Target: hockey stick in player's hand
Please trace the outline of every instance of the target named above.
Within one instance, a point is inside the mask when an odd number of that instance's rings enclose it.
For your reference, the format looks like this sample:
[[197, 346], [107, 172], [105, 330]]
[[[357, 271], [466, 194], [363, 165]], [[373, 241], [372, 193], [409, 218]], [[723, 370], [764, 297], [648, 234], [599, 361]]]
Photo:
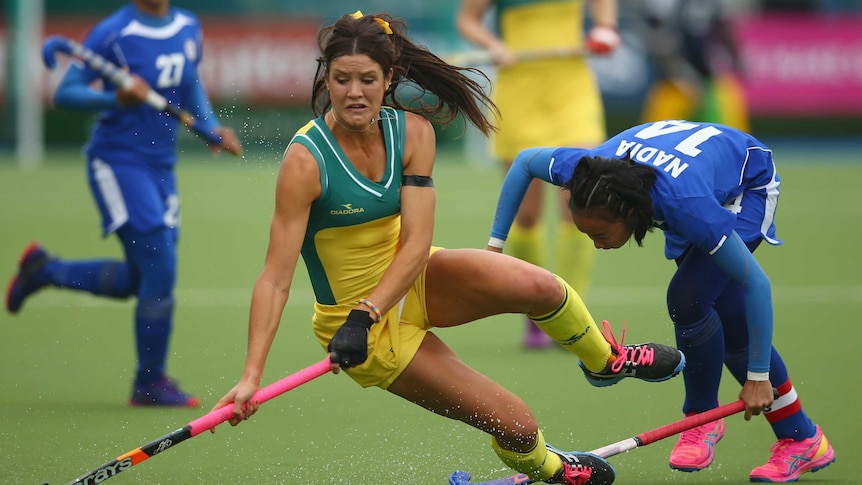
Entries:
[[[119, 473], [126, 470], [159, 453], [166, 451], [179, 443], [215, 427], [231, 418], [234, 404], [227, 404], [189, 423], [183, 427], [175, 431], [126, 453], [90, 471], [66, 485], [94, 485], [114, 476]], [[323, 375], [330, 371], [330, 360], [328, 355], [325, 359], [286, 377], [257, 391], [251, 400], [262, 403]]]
[[[77, 42], [61, 36], [54, 35], [47, 38], [43, 45], [42, 54], [44, 64], [51, 70], [56, 66], [56, 53], [59, 52], [80, 59], [90, 68], [94, 70], [117, 86], [124, 89], [130, 87], [134, 81], [131, 74], [121, 69], [103, 57]], [[220, 146], [222, 139], [220, 135], [205, 130], [198, 125], [194, 116], [188, 112], [168, 103], [166, 99], [157, 92], [151, 89], [147, 95], [145, 102], [154, 108], [177, 118], [188, 128], [203, 138], [211, 145]]]

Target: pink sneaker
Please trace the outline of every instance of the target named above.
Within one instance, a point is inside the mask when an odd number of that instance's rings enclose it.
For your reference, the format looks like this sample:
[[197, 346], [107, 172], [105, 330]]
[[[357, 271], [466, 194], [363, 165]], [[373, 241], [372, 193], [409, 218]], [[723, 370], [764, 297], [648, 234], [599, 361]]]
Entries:
[[815, 472], [829, 465], [835, 461], [835, 453], [828, 440], [823, 434], [818, 425], [814, 437], [798, 441], [788, 438], [778, 440], [771, 448], [772, 455], [766, 464], [751, 470], [750, 477], [751, 482], [796, 482], [802, 473], [809, 472]]
[[723, 418], [719, 420], [682, 432], [675, 446], [670, 455], [669, 462], [670, 467], [677, 470], [687, 472], [693, 472], [701, 470], [709, 466], [713, 462], [715, 445], [721, 440], [725, 432], [725, 424]]

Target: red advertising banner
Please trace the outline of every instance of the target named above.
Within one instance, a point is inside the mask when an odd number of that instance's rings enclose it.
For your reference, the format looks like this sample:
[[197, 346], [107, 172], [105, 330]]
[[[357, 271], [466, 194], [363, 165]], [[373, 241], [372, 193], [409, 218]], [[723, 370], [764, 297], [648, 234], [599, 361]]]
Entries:
[[211, 96], [223, 103], [235, 100], [247, 104], [271, 104], [286, 105], [309, 104], [313, 78], [316, 71], [319, 54], [316, 39], [319, 24], [278, 18], [270, 20], [235, 20], [223, 18], [203, 18], [204, 38], [204, 55], [200, 69], [201, 76]]
[[[765, 14], [739, 20], [737, 30], [739, 44], [746, 68], [745, 85], [750, 111], [753, 116], [817, 116], [832, 115], [857, 116], [862, 114], [862, 16], [833, 17]], [[247, 18], [201, 17], [204, 30], [204, 54], [201, 66], [201, 76], [213, 100], [220, 104], [235, 103], [242, 105], [307, 105], [310, 98], [311, 84], [317, 65], [316, 33], [320, 22], [279, 16], [271, 18]], [[44, 35], [60, 34], [81, 41], [92, 26], [99, 21], [99, 17], [65, 17], [46, 19]], [[66, 68], [65, 60], [60, 58], [61, 63], [55, 71], [44, 70], [45, 77], [40, 89], [48, 100]], [[0, 64], [0, 100], [5, 96], [5, 71], [6, 60]], [[9, 56], [7, 35], [0, 35], [0, 59]], [[4, 30], [0, 21], [0, 34]]]
[[746, 71], [745, 83], [750, 112], [754, 115], [786, 116], [862, 115], [862, 16], [832, 17], [772, 14], [743, 19], [739, 23], [737, 33]]

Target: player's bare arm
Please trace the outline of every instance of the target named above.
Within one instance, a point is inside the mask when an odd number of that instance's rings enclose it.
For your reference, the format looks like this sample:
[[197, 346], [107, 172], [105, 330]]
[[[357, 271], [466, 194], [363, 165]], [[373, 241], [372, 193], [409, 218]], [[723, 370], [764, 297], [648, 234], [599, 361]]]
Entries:
[[286, 151], [279, 173], [276, 185], [275, 207], [270, 229], [270, 238], [263, 270], [254, 285], [249, 318], [248, 344], [245, 368], [240, 382], [217, 403], [216, 408], [231, 402], [235, 403], [234, 414], [230, 421], [233, 426], [255, 413], [258, 403], [246, 404], [259, 387], [267, 357], [279, 325], [299, 257], [312, 202], [320, 196], [319, 169], [314, 158], [306, 148], [298, 144], [292, 144]]
[[[433, 234], [436, 194], [433, 187], [422, 187], [406, 185], [401, 188], [401, 246], [399, 252], [375, 289], [367, 298], [372, 301], [384, 312], [396, 304], [406, 293], [427, 263]], [[431, 123], [421, 116], [411, 113], [407, 113], [403, 176], [422, 176], [431, 177], [435, 155], [436, 138]]]

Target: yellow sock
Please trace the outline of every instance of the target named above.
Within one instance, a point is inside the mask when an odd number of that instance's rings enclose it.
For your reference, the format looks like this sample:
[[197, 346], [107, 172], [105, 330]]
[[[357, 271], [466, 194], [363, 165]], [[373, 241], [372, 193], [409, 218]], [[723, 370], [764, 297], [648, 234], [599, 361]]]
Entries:
[[530, 228], [523, 228], [513, 224], [505, 245], [507, 254], [528, 262], [538, 266], [543, 266], [545, 263], [545, 254], [542, 236], [544, 233], [544, 228], [542, 224], [537, 224]]
[[556, 271], [583, 299], [586, 295], [595, 261], [597, 251], [591, 239], [585, 234], [579, 231], [574, 224], [566, 222], [560, 224], [557, 230], [555, 245], [555, 259], [554, 267]]
[[585, 366], [593, 372], [599, 372], [605, 368], [612, 353], [610, 345], [605, 339], [578, 294], [563, 280], [557, 276], [558, 281], [563, 285], [565, 296], [559, 307], [552, 312], [542, 315], [528, 315], [541, 329], [568, 350], [578, 356]]
[[530, 451], [526, 453], [520, 453], [504, 449], [497, 443], [496, 438], [492, 437], [492, 448], [499, 457], [506, 465], [520, 473], [526, 474], [534, 481], [543, 481], [552, 478], [558, 473], [562, 466], [562, 462], [559, 456], [554, 453], [548, 452], [542, 432], [539, 430], [537, 434], [537, 442], [535, 447]]

